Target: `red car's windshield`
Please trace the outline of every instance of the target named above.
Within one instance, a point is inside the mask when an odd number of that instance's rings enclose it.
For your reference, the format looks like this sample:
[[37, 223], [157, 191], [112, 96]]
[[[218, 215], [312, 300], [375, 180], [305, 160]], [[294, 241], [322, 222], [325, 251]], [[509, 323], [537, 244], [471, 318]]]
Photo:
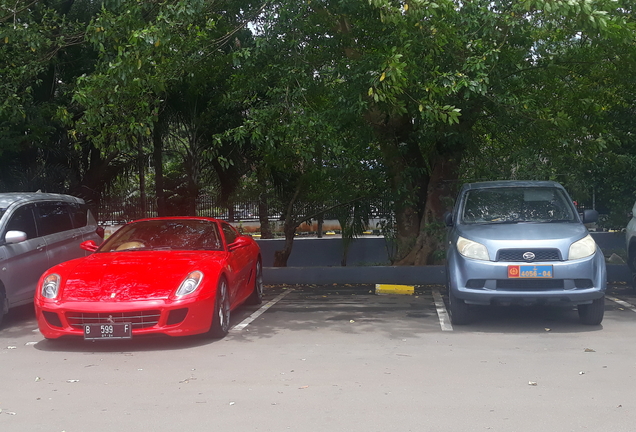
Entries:
[[216, 223], [204, 220], [173, 219], [175, 220], [149, 220], [132, 223], [124, 226], [109, 238], [97, 252], [130, 251], [145, 250], [222, 250], [222, 244]]

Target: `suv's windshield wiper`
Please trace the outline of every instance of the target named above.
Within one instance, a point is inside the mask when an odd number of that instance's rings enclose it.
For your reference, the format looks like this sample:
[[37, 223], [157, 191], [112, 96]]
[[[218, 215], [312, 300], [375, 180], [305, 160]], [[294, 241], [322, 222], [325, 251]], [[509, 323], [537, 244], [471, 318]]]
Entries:
[[504, 220], [496, 219], [494, 220], [486, 221], [483, 223], [492, 224], [514, 224], [522, 222], [524, 222], [525, 221], [517, 220]]

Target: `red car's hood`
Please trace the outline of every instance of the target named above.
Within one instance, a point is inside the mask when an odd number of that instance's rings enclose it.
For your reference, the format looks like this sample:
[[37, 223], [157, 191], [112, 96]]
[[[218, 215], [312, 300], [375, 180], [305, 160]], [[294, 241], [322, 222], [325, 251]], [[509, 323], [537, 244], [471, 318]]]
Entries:
[[211, 277], [211, 273], [218, 273], [224, 258], [224, 252], [198, 251], [194, 252], [172, 251], [130, 252], [97, 253], [75, 262], [60, 273], [63, 285], [61, 297], [63, 301], [127, 301], [161, 299], [167, 299], [180, 285], [190, 272], [197, 270], [204, 271], [204, 276]]

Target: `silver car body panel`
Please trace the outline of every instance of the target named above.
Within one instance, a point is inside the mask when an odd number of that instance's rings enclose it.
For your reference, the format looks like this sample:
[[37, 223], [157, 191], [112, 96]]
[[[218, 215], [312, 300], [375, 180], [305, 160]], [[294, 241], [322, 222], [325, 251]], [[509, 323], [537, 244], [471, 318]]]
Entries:
[[27, 207], [32, 208], [34, 219], [38, 214], [37, 209], [38, 204], [49, 203], [67, 203], [71, 205], [84, 205], [84, 201], [79, 198], [67, 195], [43, 193], [0, 193], [0, 289], [3, 289], [8, 302], [8, 308], [32, 302], [37, 283], [41, 275], [52, 266], [68, 260], [84, 256], [89, 254], [78, 246], [85, 240], [94, 240], [97, 244], [101, 243], [102, 239], [97, 233], [97, 223], [91, 212], [87, 210], [87, 223], [83, 226], [45, 235], [35, 235], [22, 242], [8, 244], [5, 240], [8, 229], [7, 225], [17, 211], [28, 212]]

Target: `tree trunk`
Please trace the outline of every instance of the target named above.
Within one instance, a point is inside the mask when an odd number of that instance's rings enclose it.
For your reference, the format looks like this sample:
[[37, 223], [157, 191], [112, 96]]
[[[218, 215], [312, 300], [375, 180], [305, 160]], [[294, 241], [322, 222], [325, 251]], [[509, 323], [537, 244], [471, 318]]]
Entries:
[[144, 156], [142, 140], [138, 144], [138, 162], [139, 178], [140, 200], [140, 215], [143, 219], [147, 217], [146, 189], [146, 182]]
[[318, 217], [317, 222], [317, 236], [318, 238], [322, 238], [323, 236], [323, 230], [324, 218], [324, 214], [321, 213]]
[[266, 193], [259, 194], [259, 202], [258, 204], [261, 239], [272, 239], [273, 237], [269, 221], [269, 208]]
[[394, 260], [399, 263], [408, 255], [414, 246], [420, 231], [420, 224], [426, 198], [426, 188], [429, 180], [428, 167], [418, 143], [411, 138], [412, 126], [410, 119], [404, 116], [391, 118], [377, 111], [371, 111], [365, 116], [366, 120], [372, 124], [375, 132], [380, 141], [380, 146], [387, 169], [392, 190], [396, 198], [395, 209], [395, 241], [396, 253]]
[[257, 166], [257, 177], [260, 190], [258, 205], [261, 239], [271, 239], [273, 236], [270, 226], [269, 219], [269, 210], [267, 188], [267, 183], [262, 166]]
[[273, 267], [286, 267], [288, 259], [292, 251], [293, 243], [294, 238], [297, 225], [290, 220], [285, 222], [284, 227], [285, 240], [284, 249], [275, 251]]
[[157, 215], [162, 217], [167, 215], [164, 187], [163, 164], [163, 149], [161, 131], [160, 133], [159, 125], [156, 125], [153, 134], [153, 159], [155, 171], [155, 193], [157, 204]]
[[291, 253], [296, 230], [300, 223], [295, 220], [293, 216], [293, 207], [300, 193], [302, 185], [298, 184], [293, 195], [288, 202], [285, 211], [285, 220], [283, 229], [285, 237], [284, 249], [275, 252], [274, 261], [274, 267], [287, 267], [287, 261]]
[[433, 166], [433, 170], [427, 188], [427, 198], [424, 213], [419, 223], [420, 230], [415, 238], [415, 243], [408, 254], [394, 264], [399, 265], [430, 265], [440, 260], [433, 255], [437, 251], [442, 251], [445, 246], [445, 229], [441, 222], [444, 213], [452, 208], [454, 193], [453, 187], [457, 183], [452, 179], [457, 179], [458, 159], [451, 157], [446, 159], [439, 156]]

